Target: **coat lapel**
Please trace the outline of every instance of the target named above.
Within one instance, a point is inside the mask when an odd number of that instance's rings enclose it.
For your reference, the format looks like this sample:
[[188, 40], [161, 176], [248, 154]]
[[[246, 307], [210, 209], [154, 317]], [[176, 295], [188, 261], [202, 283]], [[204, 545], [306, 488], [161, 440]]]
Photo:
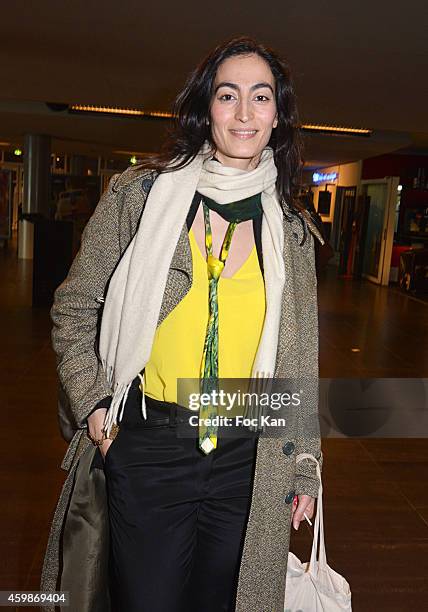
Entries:
[[191, 249], [188, 234], [187, 224], [185, 223], [182, 229], [170, 266], [161, 306], [157, 325], [159, 326], [168, 315], [179, 303], [184, 297], [191, 287], [193, 278]]
[[170, 269], [181, 271], [189, 277], [190, 283], [192, 280], [192, 257], [187, 225], [186, 222], [183, 226], [170, 266]]
[[[315, 265], [313, 259], [313, 247], [308, 244], [316, 238], [320, 243], [324, 244], [323, 238], [307, 212], [303, 211], [300, 219], [295, 215], [289, 214], [283, 217], [285, 281], [282, 299], [280, 330], [279, 336], [275, 377], [282, 378], [294, 376], [299, 372], [302, 366], [294, 356], [299, 353], [295, 347], [299, 326], [301, 330], [301, 318], [305, 316], [305, 310], [308, 291], [308, 284], [316, 283]], [[316, 291], [316, 286], [309, 291]]]
[[283, 221], [284, 245], [283, 255], [285, 270], [285, 280], [282, 298], [281, 307], [280, 328], [278, 340], [277, 354], [275, 372], [275, 378], [287, 376], [289, 373], [282, 371], [282, 363], [286, 354], [291, 348], [295, 341], [296, 337], [297, 322], [296, 311], [295, 288], [295, 283], [293, 259], [293, 241], [296, 243], [291, 231], [290, 223], [284, 216]]
[[197, 211], [201, 199], [198, 193], [195, 193], [187, 215], [186, 221], [182, 229], [173, 257], [170, 265], [170, 269], [181, 271], [189, 277], [191, 284], [192, 280], [192, 260], [190, 243], [188, 233], [191, 227]]

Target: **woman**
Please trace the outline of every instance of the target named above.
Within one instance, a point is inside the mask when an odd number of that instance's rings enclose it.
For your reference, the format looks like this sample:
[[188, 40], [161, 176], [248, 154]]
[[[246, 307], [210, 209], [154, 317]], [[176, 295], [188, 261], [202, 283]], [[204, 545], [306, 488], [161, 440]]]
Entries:
[[[288, 68], [274, 52], [250, 39], [239, 37], [216, 48], [194, 71], [175, 103], [176, 126], [163, 153], [113, 179], [86, 228], [81, 247], [65, 282], [57, 289], [52, 310], [54, 347], [58, 357], [58, 372], [79, 426], [62, 466], [70, 471], [55, 515], [43, 571], [42, 588], [69, 590], [71, 610], [141, 612], [208, 611], [282, 612], [291, 520], [296, 530], [304, 516], [312, 517], [318, 484], [313, 462], [296, 462], [297, 453], [310, 452], [322, 463], [317, 415], [317, 314], [313, 235], [323, 241], [309, 216], [293, 200], [301, 163], [296, 104]], [[219, 414], [211, 395], [208, 406], [200, 406], [198, 426], [190, 425], [189, 406], [178, 401], [176, 380], [199, 379], [202, 391], [216, 391], [220, 378], [287, 378], [301, 380], [302, 404], [278, 436], [262, 429], [219, 426], [212, 417]], [[99, 336], [100, 304], [103, 309]]]

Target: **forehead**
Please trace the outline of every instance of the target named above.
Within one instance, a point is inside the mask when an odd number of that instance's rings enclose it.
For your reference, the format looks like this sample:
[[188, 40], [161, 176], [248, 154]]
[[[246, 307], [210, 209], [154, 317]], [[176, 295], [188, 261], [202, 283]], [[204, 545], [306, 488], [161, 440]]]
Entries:
[[256, 83], [265, 82], [271, 84], [274, 88], [275, 80], [271, 70], [267, 62], [257, 54], [252, 54], [247, 56], [239, 56], [227, 58], [218, 67], [214, 83], [215, 84], [225, 81], [234, 83], [245, 86], [246, 85], [250, 86]]

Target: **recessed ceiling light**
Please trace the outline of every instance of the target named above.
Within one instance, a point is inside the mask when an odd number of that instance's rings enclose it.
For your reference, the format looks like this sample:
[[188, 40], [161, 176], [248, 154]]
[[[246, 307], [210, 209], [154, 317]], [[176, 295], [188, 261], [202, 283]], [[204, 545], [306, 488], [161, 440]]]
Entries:
[[129, 117], [150, 117], [167, 118], [169, 119], [173, 117], [172, 113], [159, 111], [146, 111], [135, 108], [129, 108], [106, 106], [72, 104], [69, 108], [70, 113], [91, 114], [102, 114]]
[[358, 128], [339, 126], [332, 125], [314, 124], [304, 124], [300, 126], [302, 130], [311, 131], [315, 131], [327, 133], [334, 133], [344, 135], [371, 136], [372, 130], [363, 128]]

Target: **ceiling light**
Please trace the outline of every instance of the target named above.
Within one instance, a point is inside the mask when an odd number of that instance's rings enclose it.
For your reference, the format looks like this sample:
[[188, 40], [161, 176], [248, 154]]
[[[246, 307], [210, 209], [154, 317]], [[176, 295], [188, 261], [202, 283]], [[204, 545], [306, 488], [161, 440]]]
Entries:
[[76, 104], [70, 105], [69, 110], [71, 113], [92, 114], [101, 114], [125, 117], [152, 117], [167, 118], [169, 119], [173, 117], [172, 113], [159, 111], [144, 111], [140, 109], [105, 106], [85, 105]]
[[316, 124], [304, 124], [300, 126], [302, 130], [308, 131], [312, 131], [328, 133], [334, 133], [344, 135], [370, 136], [372, 130], [368, 129], [347, 127], [330, 125]]
[[135, 116], [139, 116], [143, 114], [143, 111], [137, 109], [129, 108], [125, 108], [105, 106], [84, 105], [80, 105], [76, 104], [69, 107], [70, 112], [95, 113], [111, 114], [122, 115]]

